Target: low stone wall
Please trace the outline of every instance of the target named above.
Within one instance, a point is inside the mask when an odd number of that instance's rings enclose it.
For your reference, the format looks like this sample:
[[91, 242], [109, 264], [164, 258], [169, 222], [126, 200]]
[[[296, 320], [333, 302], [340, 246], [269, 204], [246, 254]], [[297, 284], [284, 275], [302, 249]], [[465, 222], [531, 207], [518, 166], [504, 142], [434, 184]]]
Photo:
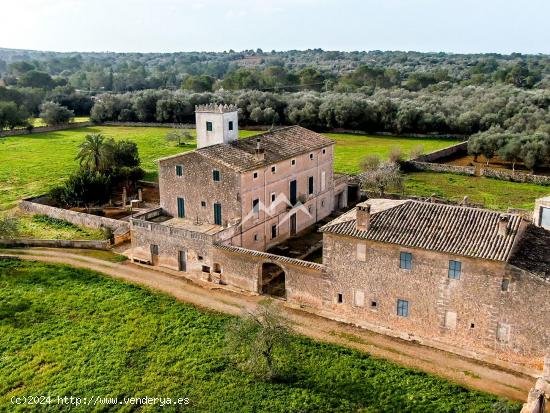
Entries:
[[73, 123], [51, 126], [44, 126], [36, 127], [29, 131], [28, 129], [15, 129], [1, 132], [0, 137], [16, 136], [47, 132], [57, 131], [78, 128], [92, 126], [95, 124], [92, 122], [77, 122]]
[[121, 229], [122, 230], [130, 231], [130, 223], [123, 221], [113, 219], [94, 215], [68, 210], [38, 203], [32, 201], [36, 198], [22, 200], [19, 204], [19, 208], [24, 211], [35, 214], [43, 214], [55, 218], [62, 219], [77, 225], [94, 228], [99, 228], [106, 227], [110, 228], [114, 231]]
[[192, 124], [172, 123], [166, 123], [144, 122], [131, 122], [111, 121], [102, 122], [101, 125], [108, 126], [135, 127], [168, 127], [182, 129], [194, 129], [196, 125]]
[[39, 247], [62, 248], [96, 249], [107, 250], [110, 248], [110, 242], [107, 240], [59, 240], [55, 239], [51, 240], [33, 239], [0, 239], [0, 246], [5, 247]]
[[482, 168], [480, 175], [496, 179], [514, 182], [527, 183], [531, 183], [548, 186], [550, 185], [550, 176], [537, 175], [533, 175], [524, 173], [513, 173], [512, 171], [502, 170], [487, 168]]
[[444, 164], [428, 162], [423, 162], [414, 160], [406, 162], [408, 163], [406, 164], [414, 170], [421, 171], [425, 171], [442, 172], [459, 174], [464, 175], [475, 175], [475, 167], [467, 166], [460, 166]]
[[412, 161], [425, 162], [436, 162], [450, 157], [459, 154], [466, 154], [468, 142], [467, 141], [454, 145], [422, 155]]

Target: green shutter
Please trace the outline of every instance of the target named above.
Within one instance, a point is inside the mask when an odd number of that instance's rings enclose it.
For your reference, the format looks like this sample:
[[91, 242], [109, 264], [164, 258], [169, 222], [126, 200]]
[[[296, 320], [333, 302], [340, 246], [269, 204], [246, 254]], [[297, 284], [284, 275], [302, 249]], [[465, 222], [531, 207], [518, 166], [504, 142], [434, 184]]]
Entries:
[[214, 203], [213, 207], [214, 209], [214, 223], [217, 225], [222, 225], [222, 219], [221, 204], [219, 203]]
[[183, 198], [177, 198], [178, 217], [180, 218], [184, 218], [185, 216], [185, 203]]

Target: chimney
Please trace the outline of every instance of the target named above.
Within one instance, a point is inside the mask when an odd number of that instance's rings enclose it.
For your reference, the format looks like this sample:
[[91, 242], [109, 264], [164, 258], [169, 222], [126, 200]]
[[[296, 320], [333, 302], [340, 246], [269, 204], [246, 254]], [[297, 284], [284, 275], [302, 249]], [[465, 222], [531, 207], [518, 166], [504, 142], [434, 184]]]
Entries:
[[264, 160], [265, 158], [265, 154], [264, 150], [261, 146], [261, 142], [259, 137], [258, 139], [257, 137], [256, 142], [255, 156], [257, 160]]
[[356, 229], [360, 231], [369, 231], [371, 224], [371, 212], [370, 214], [371, 207], [368, 203], [363, 205], [357, 205], [356, 210]]
[[508, 225], [510, 217], [507, 215], [502, 214], [499, 218], [498, 229], [498, 235], [502, 236], [506, 236], [508, 232]]

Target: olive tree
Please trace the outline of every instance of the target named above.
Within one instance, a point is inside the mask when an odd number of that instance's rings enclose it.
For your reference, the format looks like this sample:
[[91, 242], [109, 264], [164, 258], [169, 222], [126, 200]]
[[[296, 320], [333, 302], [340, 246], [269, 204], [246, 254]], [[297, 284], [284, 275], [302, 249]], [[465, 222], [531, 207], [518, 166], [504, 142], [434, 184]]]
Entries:
[[282, 368], [281, 355], [288, 356], [290, 349], [290, 337], [292, 330], [287, 321], [280, 312], [279, 307], [271, 300], [261, 302], [257, 309], [236, 319], [228, 325], [226, 332], [226, 341], [229, 356], [244, 370], [263, 380], [272, 380], [280, 375]]
[[401, 191], [403, 188], [403, 176], [401, 172], [399, 164], [395, 162], [389, 161], [374, 162], [374, 158], [367, 162], [363, 161], [362, 165], [364, 172], [358, 175], [362, 188], [369, 190], [374, 190], [378, 192], [380, 196], [383, 196], [387, 190], [392, 190]]

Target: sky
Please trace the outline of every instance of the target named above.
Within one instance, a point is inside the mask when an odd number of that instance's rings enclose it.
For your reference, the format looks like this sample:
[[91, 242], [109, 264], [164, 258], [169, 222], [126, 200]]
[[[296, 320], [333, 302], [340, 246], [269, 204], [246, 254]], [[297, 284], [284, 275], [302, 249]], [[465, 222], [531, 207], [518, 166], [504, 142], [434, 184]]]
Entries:
[[489, 52], [508, 53], [550, 53], [550, 0], [232, 0], [0, 0], [0, 47], [40, 50], [75, 51], [152, 52], [243, 50], [260, 48], [265, 51], [316, 48], [327, 50], [405, 50], [465, 53]]

